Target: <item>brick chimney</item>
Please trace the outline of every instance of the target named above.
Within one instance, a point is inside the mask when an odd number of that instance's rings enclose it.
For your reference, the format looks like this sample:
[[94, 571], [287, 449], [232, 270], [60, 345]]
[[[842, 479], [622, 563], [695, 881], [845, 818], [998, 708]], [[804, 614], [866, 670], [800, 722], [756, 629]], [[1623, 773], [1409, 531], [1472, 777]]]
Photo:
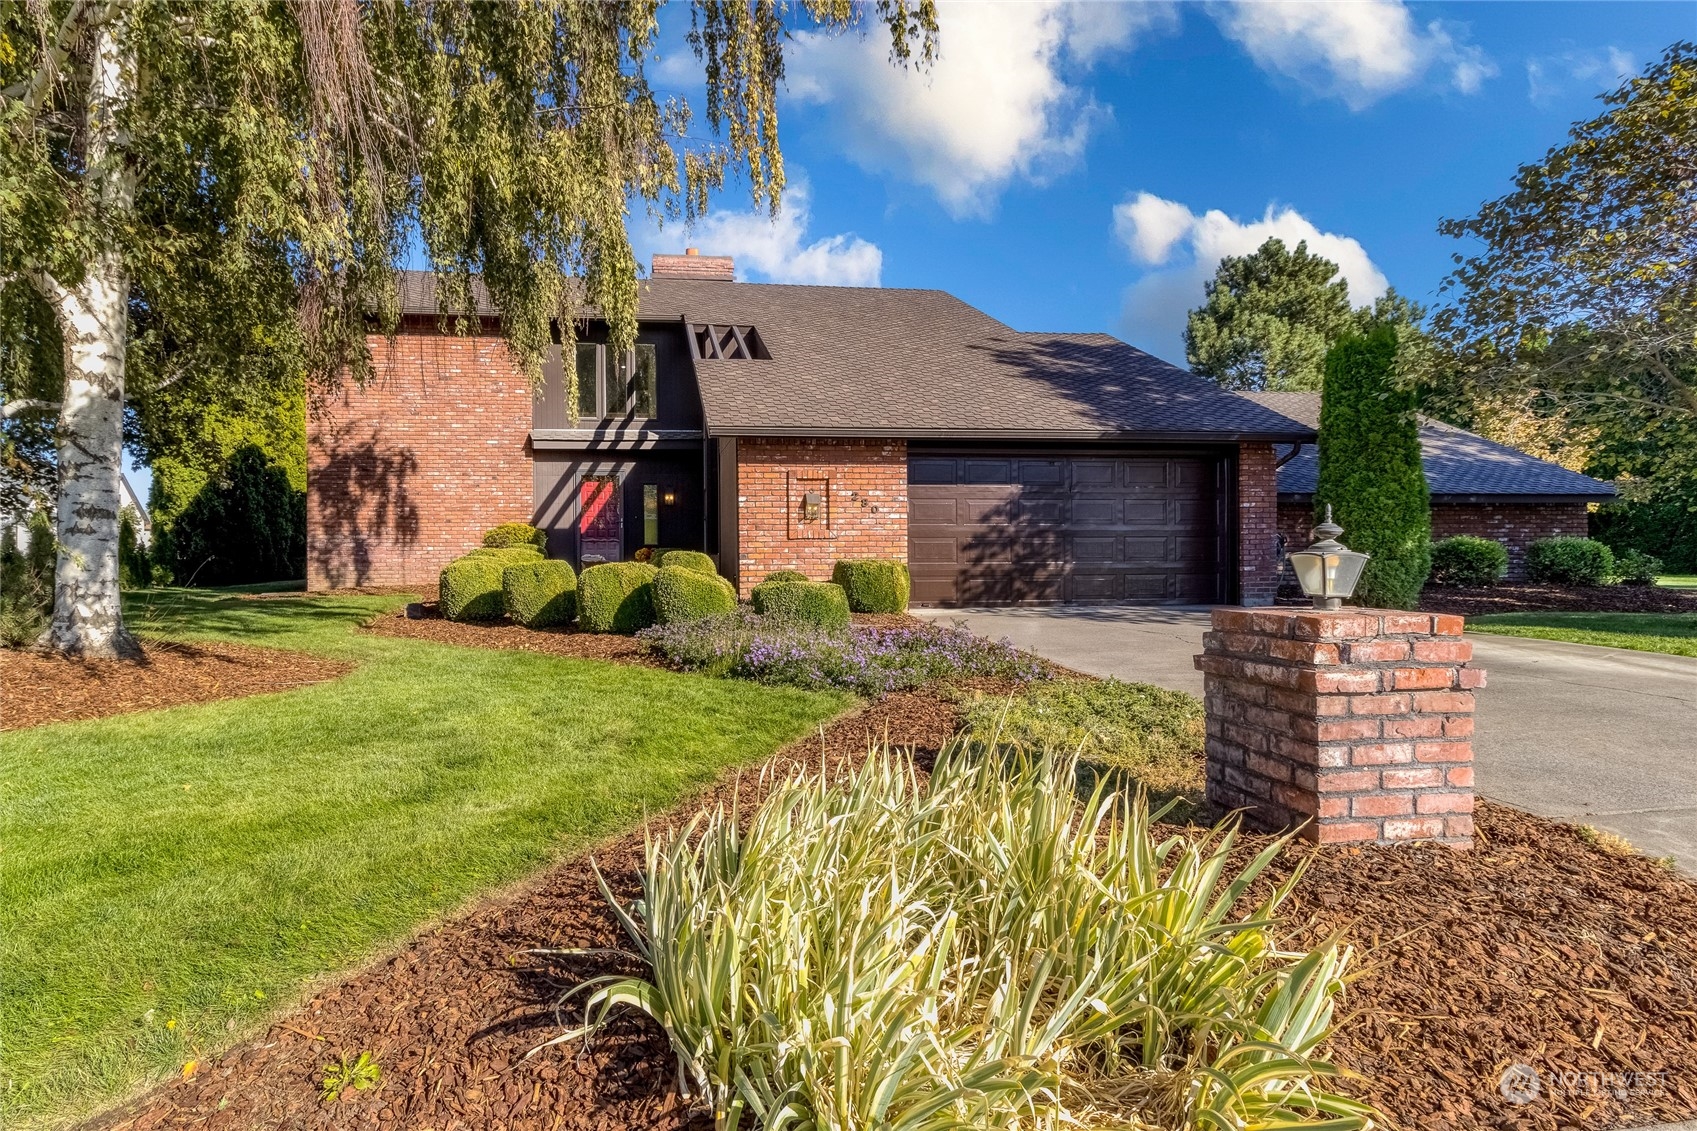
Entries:
[[683, 255], [653, 254], [651, 261], [651, 278], [666, 278], [734, 282], [734, 262], [731, 256], [702, 256], [697, 248], [687, 248]]

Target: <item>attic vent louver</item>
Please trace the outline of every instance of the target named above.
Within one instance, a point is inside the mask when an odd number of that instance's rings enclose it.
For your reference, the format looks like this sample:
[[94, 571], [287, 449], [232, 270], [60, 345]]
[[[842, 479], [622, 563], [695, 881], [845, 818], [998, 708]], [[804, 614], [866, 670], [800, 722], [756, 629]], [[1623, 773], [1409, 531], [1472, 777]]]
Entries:
[[727, 325], [691, 325], [689, 329], [693, 349], [698, 360], [769, 360], [770, 356], [754, 327]]

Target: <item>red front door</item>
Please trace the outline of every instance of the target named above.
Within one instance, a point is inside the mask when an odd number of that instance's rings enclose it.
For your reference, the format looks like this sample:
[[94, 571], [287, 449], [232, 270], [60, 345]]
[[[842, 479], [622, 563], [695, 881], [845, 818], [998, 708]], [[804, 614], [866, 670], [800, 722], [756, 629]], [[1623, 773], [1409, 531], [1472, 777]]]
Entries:
[[580, 559], [595, 556], [608, 561], [618, 561], [623, 557], [622, 538], [623, 529], [620, 486], [616, 477], [608, 476], [584, 477], [580, 487], [579, 546]]

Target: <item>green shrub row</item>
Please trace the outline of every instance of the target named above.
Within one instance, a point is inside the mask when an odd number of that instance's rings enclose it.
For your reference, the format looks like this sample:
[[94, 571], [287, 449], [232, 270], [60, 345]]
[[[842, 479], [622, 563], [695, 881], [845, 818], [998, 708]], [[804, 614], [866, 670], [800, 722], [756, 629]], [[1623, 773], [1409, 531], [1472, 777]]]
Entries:
[[659, 572], [652, 564], [638, 562], [619, 562], [593, 565], [583, 571], [578, 581], [578, 618], [580, 627], [589, 632], [630, 634], [655, 623], [654, 582]]
[[830, 631], [840, 631], [848, 627], [851, 619], [849, 602], [843, 587], [834, 583], [819, 583], [803, 580], [768, 580], [753, 588], [751, 595], [754, 610], [758, 614], [814, 626]]
[[694, 553], [689, 551], [673, 551], [667, 557], [652, 581], [654, 613], [659, 624], [673, 624], [734, 613], [737, 606], [736, 592], [729, 582], [715, 573], [700, 570], [693, 565], [671, 564], [680, 554]]
[[1471, 535], [1459, 535], [1440, 540], [1432, 545], [1429, 583], [1440, 586], [1479, 587], [1495, 585], [1506, 573], [1508, 566], [1508, 551], [1501, 542]]
[[482, 541], [483, 546], [489, 548], [507, 548], [527, 546], [533, 547], [540, 553], [546, 553], [546, 531], [525, 523], [511, 522], [499, 524], [484, 533]]
[[901, 613], [907, 610], [911, 586], [909, 570], [905, 563], [889, 559], [839, 560], [834, 567], [831, 580], [845, 591], [850, 610], [861, 613]]
[[527, 628], [540, 628], [568, 624], [576, 613], [577, 577], [570, 564], [564, 561], [544, 560], [505, 567], [502, 577], [504, 608], [510, 618]]
[[1615, 568], [1614, 554], [1605, 544], [1588, 538], [1572, 537], [1555, 537], [1534, 542], [1527, 550], [1527, 573], [1530, 580], [1557, 584], [1576, 585], [1602, 585], [1612, 578]]
[[652, 561], [660, 568], [673, 567], [686, 569], [710, 576], [717, 576], [717, 571], [711, 556], [702, 552], [690, 550], [668, 550], [657, 554]]

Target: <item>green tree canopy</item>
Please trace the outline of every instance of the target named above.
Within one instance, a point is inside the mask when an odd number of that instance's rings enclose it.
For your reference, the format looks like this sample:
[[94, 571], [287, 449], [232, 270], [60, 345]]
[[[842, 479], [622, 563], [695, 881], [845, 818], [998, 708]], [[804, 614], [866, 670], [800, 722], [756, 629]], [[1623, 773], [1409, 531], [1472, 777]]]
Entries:
[[[606, 318], [616, 343], [634, 338], [638, 275], [625, 224], [633, 203], [662, 218], [696, 217], [733, 172], [745, 176], [755, 203], [777, 209], [784, 184], [776, 107], [788, 22], [799, 18], [842, 29], [869, 13], [887, 30], [895, 60], [931, 59], [937, 30], [933, 0], [697, 1], [690, 40], [703, 69], [705, 133], [693, 134], [690, 103], [655, 91], [646, 76], [657, 38], [657, 0], [432, 0], [293, 0], [264, 4], [235, 0], [0, 0], [0, 303], [45, 303], [64, 349], [54, 395], [59, 556], [50, 644], [68, 653], [113, 654], [131, 649], [118, 606], [118, 483], [126, 387], [148, 394], [191, 372], [229, 383], [292, 368], [320, 385], [367, 373], [366, 332], [397, 324], [397, 266], [415, 241], [438, 276], [442, 310], [465, 309], [474, 276], [486, 287], [517, 360], [537, 374], [555, 324], [569, 337], [574, 315], [588, 302]], [[40, 409], [8, 383], [6, 417]]]
[[1396, 379], [1398, 334], [1394, 325], [1384, 325], [1363, 335], [1349, 334], [1339, 339], [1327, 356], [1319, 433], [1319, 462], [1315, 501], [1318, 515], [1331, 505], [1335, 521], [1345, 529], [1341, 540], [1352, 549], [1371, 555], [1355, 593], [1361, 605], [1405, 609], [1415, 605], [1430, 569], [1430, 534], [1429, 493], [1422, 466], [1415, 389]]
[[1205, 304], [1189, 313], [1185, 337], [1189, 367], [1227, 388], [1243, 390], [1313, 390], [1321, 387], [1325, 355], [1334, 340], [1357, 325], [1357, 317], [1349, 301], [1348, 288], [1335, 263], [1309, 252], [1304, 241], [1291, 250], [1275, 236], [1249, 255], [1223, 258], [1206, 288]]

